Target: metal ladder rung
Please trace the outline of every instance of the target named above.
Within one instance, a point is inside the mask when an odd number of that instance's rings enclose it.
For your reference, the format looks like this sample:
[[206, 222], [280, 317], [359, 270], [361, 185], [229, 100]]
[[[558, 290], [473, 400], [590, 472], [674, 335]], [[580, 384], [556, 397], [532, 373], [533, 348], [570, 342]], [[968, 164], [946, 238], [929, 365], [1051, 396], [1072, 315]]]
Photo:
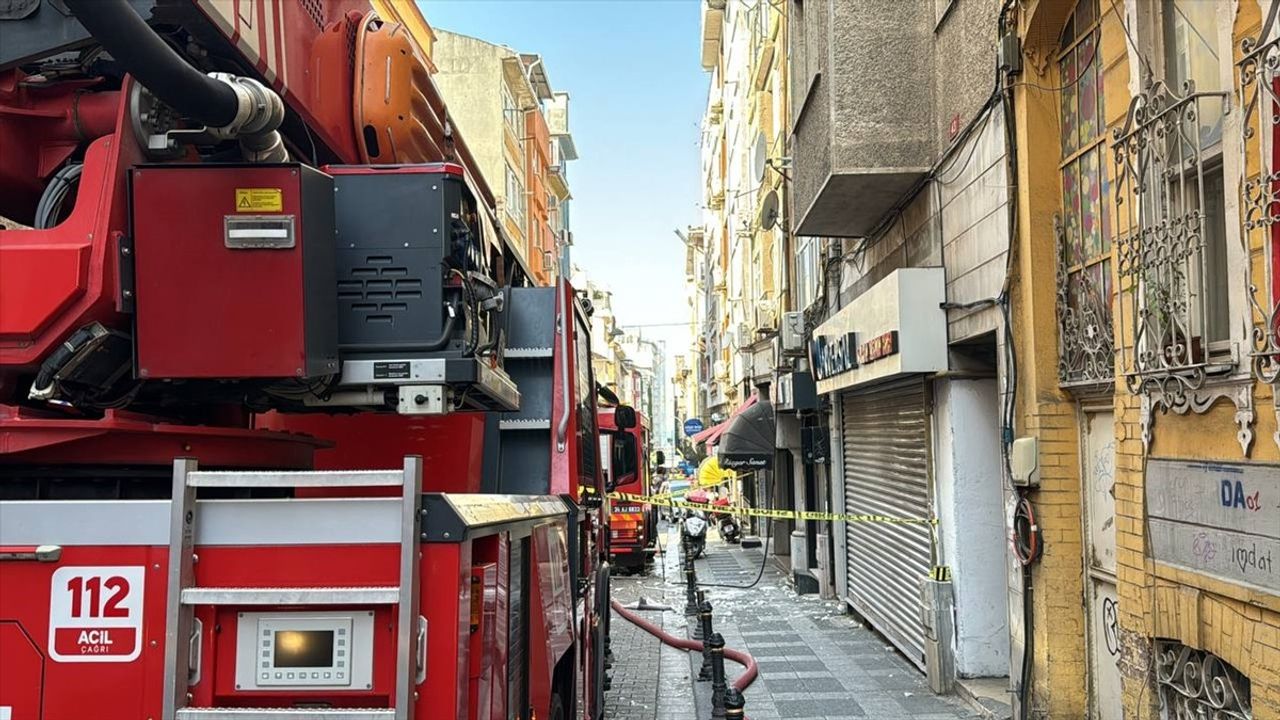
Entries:
[[536, 430], [549, 429], [551, 426], [551, 420], [546, 418], [514, 418], [499, 420], [499, 430]]
[[184, 708], [176, 711], [176, 720], [297, 720], [301, 718], [322, 718], [326, 720], [384, 720], [395, 718], [395, 709], [356, 709], [276, 708]]
[[512, 359], [537, 358], [548, 358], [553, 357], [553, 349], [549, 347], [532, 347], [510, 348], [505, 349], [503, 353], [505, 358]]
[[[166, 584], [165, 619], [168, 639], [193, 637], [196, 633], [195, 605], [389, 605], [396, 608], [395, 690], [390, 702], [394, 709], [189, 708], [189, 673], [192, 666], [192, 642], [165, 642], [162, 717], [168, 720], [300, 720], [304, 718], [323, 718], [331, 720], [408, 720], [413, 712], [415, 685], [422, 682], [417, 669], [424, 665], [413, 651], [423, 649], [417, 621], [420, 593], [418, 541], [421, 516], [422, 457], [406, 455], [402, 469], [386, 471], [214, 471], [200, 471], [194, 458], [176, 458], [174, 467], [169, 526], [169, 558]], [[398, 582], [397, 586], [303, 588], [258, 587], [204, 588], [195, 586], [196, 487], [364, 487], [389, 486], [401, 489]]]
[[405, 476], [402, 471], [198, 471], [189, 473], [187, 477], [188, 487], [252, 488], [279, 487], [345, 487], [404, 486]]
[[191, 587], [182, 590], [181, 598], [183, 605], [291, 605], [370, 604], [393, 605], [400, 601], [399, 587], [389, 586], [369, 587], [266, 588], [231, 588]]

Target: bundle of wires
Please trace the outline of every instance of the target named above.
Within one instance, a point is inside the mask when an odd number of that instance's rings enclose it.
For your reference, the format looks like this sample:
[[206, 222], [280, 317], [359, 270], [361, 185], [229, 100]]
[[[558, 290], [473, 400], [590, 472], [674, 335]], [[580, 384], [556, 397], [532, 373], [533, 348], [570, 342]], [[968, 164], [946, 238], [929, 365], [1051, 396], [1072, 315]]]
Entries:
[[83, 170], [83, 163], [69, 163], [57, 171], [50, 180], [39, 200], [36, 210], [34, 222], [34, 227], [38, 229], [46, 229], [51, 228], [58, 224], [64, 217], [63, 206], [73, 189], [77, 187]]

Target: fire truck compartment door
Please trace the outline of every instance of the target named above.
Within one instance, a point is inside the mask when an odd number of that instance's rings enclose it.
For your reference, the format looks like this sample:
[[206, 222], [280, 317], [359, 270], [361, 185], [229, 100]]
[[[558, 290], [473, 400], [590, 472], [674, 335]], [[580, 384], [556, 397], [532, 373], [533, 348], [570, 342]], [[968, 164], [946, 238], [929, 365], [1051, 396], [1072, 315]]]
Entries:
[[4, 668], [0, 672], [0, 720], [39, 720], [41, 713], [40, 705], [42, 693], [43, 657], [19, 624], [11, 621], [1, 621], [0, 626], [0, 656]]

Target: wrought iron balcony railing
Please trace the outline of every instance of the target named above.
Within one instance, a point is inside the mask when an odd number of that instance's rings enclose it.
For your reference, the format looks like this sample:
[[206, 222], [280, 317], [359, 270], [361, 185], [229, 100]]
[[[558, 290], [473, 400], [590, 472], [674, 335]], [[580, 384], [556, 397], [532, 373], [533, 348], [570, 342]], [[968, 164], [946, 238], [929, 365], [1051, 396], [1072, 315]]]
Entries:
[[[1239, 99], [1243, 112], [1242, 126], [1244, 166], [1251, 169], [1248, 158], [1257, 158], [1257, 171], [1248, 173], [1241, 190], [1242, 237], [1244, 241], [1249, 269], [1248, 295], [1252, 322], [1249, 353], [1254, 374], [1260, 381], [1272, 384], [1280, 383], [1280, 158], [1277, 154], [1280, 150], [1280, 36], [1265, 42], [1250, 37], [1242, 42], [1243, 56], [1238, 63]], [[1267, 39], [1275, 22], [1274, 11], [1269, 17], [1259, 38]], [[1256, 250], [1254, 239], [1260, 239]]]
[[[1109, 385], [1115, 380], [1115, 352], [1110, 295], [1105, 286], [1099, 287], [1099, 279], [1088, 267], [1080, 243], [1068, 241], [1061, 218], [1055, 215], [1055, 235], [1057, 243], [1057, 293], [1059, 381], [1065, 387]], [[1101, 269], [1107, 269], [1104, 262]]]
[[1131, 101], [1124, 126], [1113, 133], [1115, 192], [1119, 218], [1115, 254], [1120, 295], [1117, 318], [1125, 342], [1121, 345], [1122, 371], [1130, 391], [1158, 399], [1163, 408], [1180, 410], [1189, 404], [1189, 395], [1203, 386], [1209, 370], [1209, 293], [1225, 293], [1225, 288], [1212, 287], [1206, 261], [1206, 162], [1218, 154], [1227, 92], [1197, 92], [1190, 82], [1175, 92], [1162, 82], [1153, 82]]

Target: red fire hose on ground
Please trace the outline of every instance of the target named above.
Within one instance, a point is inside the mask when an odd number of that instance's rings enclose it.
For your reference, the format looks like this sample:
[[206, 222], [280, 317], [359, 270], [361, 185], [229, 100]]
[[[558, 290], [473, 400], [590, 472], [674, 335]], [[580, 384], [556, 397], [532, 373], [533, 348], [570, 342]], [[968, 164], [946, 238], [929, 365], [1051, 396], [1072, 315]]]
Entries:
[[[670, 646], [688, 651], [702, 652], [703, 646], [701, 642], [694, 640], [678, 637], [666, 632], [659, 627], [626, 608], [614, 598], [611, 602], [612, 609], [625, 619]], [[731, 685], [739, 691], [744, 691], [758, 676], [758, 668], [755, 660], [750, 654], [725, 647], [724, 656], [744, 667], [744, 672]]]

